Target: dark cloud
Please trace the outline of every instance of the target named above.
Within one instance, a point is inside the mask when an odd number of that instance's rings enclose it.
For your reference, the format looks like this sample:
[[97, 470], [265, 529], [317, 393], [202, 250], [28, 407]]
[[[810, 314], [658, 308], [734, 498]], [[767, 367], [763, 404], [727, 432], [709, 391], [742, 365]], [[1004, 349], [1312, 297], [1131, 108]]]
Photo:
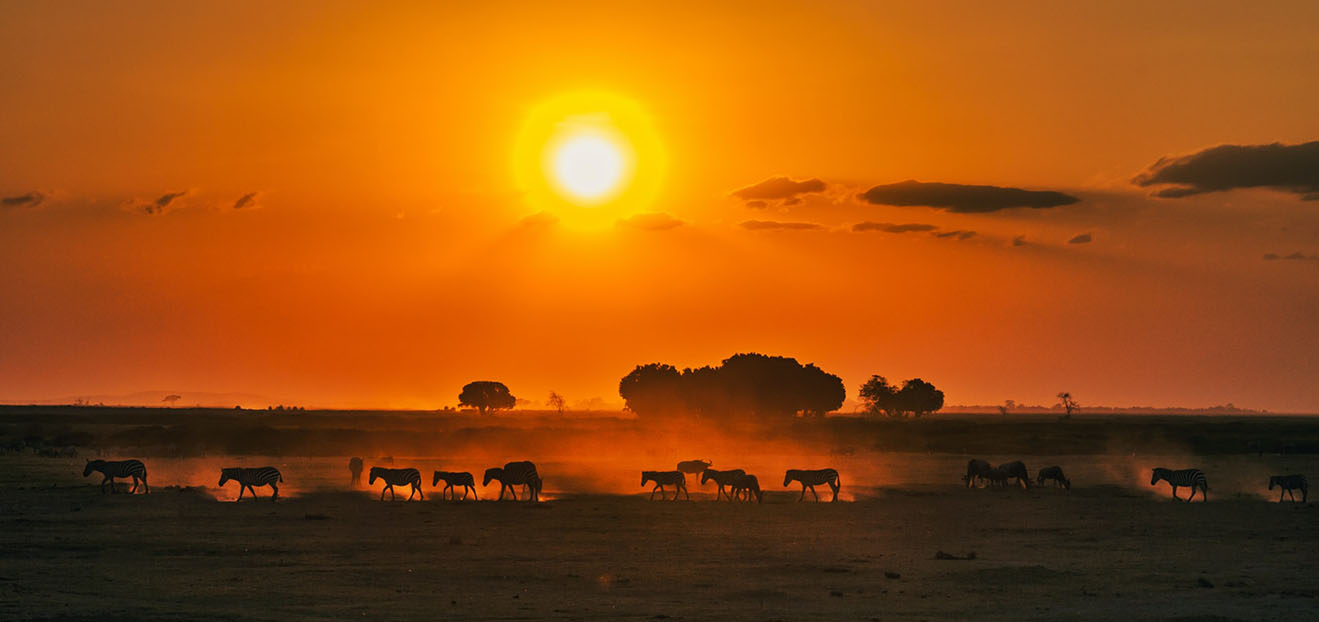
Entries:
[[46, 199], [46, 195], [40, 192], [33, 191], [28, 193], [16, 196], [0, 198], [0, 206], [7, 208], [16, 208], [25, 207], [30, 208], [39, 206]]
[[955, 238], [959, 240], [965, 240], [975, 236], [977, 232], [966, 230], [954, 230], [952, 231], [943, 231], [934, 233], [935, 237], [940, 238]]
[[1280, 255], [1273, 253], [1268, 253], [1262, 256], [1265, 261], [1314, 261], [1319, 262], [1319, 255], [1307, 255], [1300, 252], [1295, 252], [1288, 255]]
[[752, 200], [745, 203], [745, 207], [756, 209], [763, 209], [768, 207], [768, 203], [762, 200]]
[[232, 207], [234, 210], [245, 209], [253, 209], [260, 208], [261, 204], [257, 201], [260, 196], [260, 192], [251, 192], [242, 196], [236, 200]]
[[766, 230], [818, 230], [823, 228], [821, 224], [806, 222], [790, 222], [750, 220], [740, 223], [740, 226], [746, 229], [755, 231]]
[[1034, 191], [1008, 187], [938, 183], [928, 183], [908, 180], [902, 182], [876, 186], [857, 196], [860, 200], [874, 204], [904, 206], [927, 206], [959, 213], [982, 213], [1017, 207], [1034, 208], [1048, 208], [1077, 203], [1078, 198], [1055, 191]]
[[938, 228], [934, 225], [914, 223], [899, 224], [879, 222], [867, 222], [858, 223], [852, 227], [852, 232], [861, 232], [878, 231], [890, 233], [926, 232], [933, 231]]
[[1088, 233], [1080, 234], [1075, 236], [1068, 241], [1068, 244], [1084, 244], [1092, 242], [1092, 235]]
[[683, 225], [685, 222], [664, 212], [648, 212], [640, 213], [618, 221], [619, 225], [646, 231], [659, 231], [672, 229]]
[[167, 193], [151, 201], [133, 201], [126, 204], [128, 209], [147, 215], [158, 215], [177, 207], [177, 200], [189, 194], [191, 190], [183, 190], [183, 191]]
[[1193, 154], [1172, 158], [1162, 158], [1145, 171], [1133, 179], [1133, 183], [1144, 187], [1162, 185], [1169, 186], [1153, 192], [1156, 197], [1176, 198], [1211, 192], [1263, 187], [1299, 194], [1303, 200], [1319, 200], [1319, 141], [1295, 145], [1285, 145], [1278, 143], [1263, 145], [1222, 145], [1206, 149]]
[[1012, 243], [1011, 241], [1012, 246], [1017, 247], [1027, 245], [1026, 237], [1023, 233], [1023, 235], [1019, 235], [1013, 238]]
[[733, 191], [732, 196], [747, 201], [768, 201], [793, 199], [802, 194], [822, 192], [826, 187], [826, 183], [817, 178], [813, 178], [801, 181], [793, 181], [786, 177], [773, 177], [752, 185]]

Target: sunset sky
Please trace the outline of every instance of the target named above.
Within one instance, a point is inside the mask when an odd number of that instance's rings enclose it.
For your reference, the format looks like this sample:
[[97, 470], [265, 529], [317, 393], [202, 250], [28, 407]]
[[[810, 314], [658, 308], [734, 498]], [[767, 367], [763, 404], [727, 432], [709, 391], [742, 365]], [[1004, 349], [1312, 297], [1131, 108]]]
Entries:
[[[640, 362], [699, 367], [745, 350], [792, 356], [841, 376], [851, 399], [868, 375], [927, 379], [946, 392], [948, 404], [1051, 403], [1068, 390], [1084, 405], [1206, 406], [1226, 403], [1292, 413], [1319, 409], [1319, 2], [772, 3], [347, 3], [317, 2], [6, 2], [0, 11], [0, 401], [156, 390], [253, 393], [307, 406], [435, 408], [454, 404], [463, 383], [497, 379], [539, 408], [553, 389], [578, 406], [595, 397], [619, 406], [618, 380]], [[618, 180], [596, 203], [565, 194], [546, 149], [601, 128], [602, 144], [620, 148]]]

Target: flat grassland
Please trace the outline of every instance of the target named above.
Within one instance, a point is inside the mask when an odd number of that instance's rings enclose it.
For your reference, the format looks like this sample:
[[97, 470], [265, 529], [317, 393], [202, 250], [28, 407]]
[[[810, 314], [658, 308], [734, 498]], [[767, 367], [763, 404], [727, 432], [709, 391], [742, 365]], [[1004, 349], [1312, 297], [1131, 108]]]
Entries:
[[[1266, 486], [1269, 473], [1319, 473], [1319, 456], [1306, 452], [1319, 430], [1314, 418], [1054, 419], [956, 417], [940, 422], [824, 422], [725, 435], [624, 421], [442, 421], [418, 415], [312, 413], [257, 421], [288, 446], [270, 453], [267, 438], [249, 446], [222, 431], [240, 426], [225, 412], [0, 410], [0, 439], [75, 439], [103, 446], [106, 458], [141, 457], [151, 470], [151, 495], [100, 494], [99, 476], [81, 477], [86, 448], [76, 457], [42, 457], [27, 449], [0, 456], [0, 619], [123, 620], [188, 619], [667, 619], [1096, 620], [1292, 620], [1319, 617], [1319, 513], [1312, 504], [1278, 503]], [[693, 501], [648, 502], [637, 471], [664, 468], [689, 457], [756, 472], [767, 492], [763, 504], [713, 502], [713, 487], [689, 480]], [[441, 502], [428, 477], [432, 468], [474, 471], [524, 457], [536, 460], [546, 478], [546, 501], [536, 504], [491, 501], [498, 487], [480, 488], [481, 502]], [[1073, 479], [1073, 489], [967, 489], [960, 480], [967, 458], [1024, 459], [1031, 470], [1059, 463]], [[346, 457], [423, 469], [425, 502], [379, 501], [380, 487], [350, 487]], [[279, 501], [232, 502], [237, 486], [217, 487], [219, 466], [276, 464], [287, 479]], [[781, 487], [784, 468], [838, 467], [844, 488], [838, 503], [797, 503], [799, 489]], [[1166, 484], [1148, 486], [1151, 466], [1202, 467], [1211, 481], [1209, 503], [1173, 503]], [[152, 440], [131, 446], [129, 430]]]

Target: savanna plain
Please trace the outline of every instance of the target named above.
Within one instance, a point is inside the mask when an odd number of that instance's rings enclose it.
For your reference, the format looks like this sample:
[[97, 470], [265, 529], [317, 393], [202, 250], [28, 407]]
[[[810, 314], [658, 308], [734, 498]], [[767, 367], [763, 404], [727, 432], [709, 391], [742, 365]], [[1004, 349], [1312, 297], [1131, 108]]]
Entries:
[[[218, 410], [10, 407], [0, 414], [0, 555], [0, 618], [8, 620], [321, 619], [650, 619], [1097, 620], [1292, 620], [1319, 617], [1319, 514], [1312, 503], [1279, 503], [1267, 480], [1272, 474], [1317, 472], [1319, 418], [1256, 416], [1205, 417], [949, 415], [912, 421], [877, 421], [841, 417], [754, 425], [643, 421], [573, 414], [487, 417], [401, 412], [239, 412]], [[714, 501], [714, 487], [689, 476], [690, 501], [650, 501], [639, 471], [668, 469], [690, 458], [759, 475], [764, 503]], [[972, 457], [998, 463], [1022, 459], [1031, 471], [1060, 464], [1073, 487], [968, 488], [960, 479]], [[381, 485], [351, 485], [347, 458], [357, 455], [367, 463], [417, 468], [423, 472], [425, 501], [380, 500]], [[495, 501], [499, 486], [479, 487], [483, 469], [523, 458], [535, 461], [545, 481], [541, 503]], [[87, 458], [140, 458], [148, 465], [151, 494], [101, 494], [99, 475], [81, 476]], [[285, 480], [275, 504], [264, 487], [256, 500], [235, 503], [237, 485], [217, 486], [221, 466], [279, 467]], [[1166, 483], [1150, 487], [1150, 469], [1157, 466], [1204, 469], [1210, 483], [1208, 503], [1173, 502]], [[781, 485], [786, 468], [838, 468], [843, 486], [837, 503], [822, 485], [819, 502]], [[429, 476], [433, 469], [474, 472], [480, 501], [442, 501]]]

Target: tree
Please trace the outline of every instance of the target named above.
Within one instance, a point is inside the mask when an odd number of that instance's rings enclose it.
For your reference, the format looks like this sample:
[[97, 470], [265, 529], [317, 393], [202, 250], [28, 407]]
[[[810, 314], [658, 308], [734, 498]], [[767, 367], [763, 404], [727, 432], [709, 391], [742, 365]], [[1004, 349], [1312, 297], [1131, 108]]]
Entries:
[[173, 407], [177, 401], [181, 399], [181, 396], [176, 394], [172, 394], [165, 396], [162, 400], [162, 402], [168, 403], [170, 407]]
[[668, 412], [682, 407], [682, 400], [678, 390], [681, 376], [677, 369], [670, 365], [658, 363], [652, 363], [645, 365], [638, 365], [620, 381], [619, 390], [620, 396], [624, 398], [627, 408], [639, 416], [649, 416]]
[[882, 414], [894, 418], [904, 416], [898, 396], [898, 389], [888, 383], [884, 376], [872, 375], [871, 379], [864, 384], [859, 391], [859, 395], [867, 411], [873, 414]]
[[566, 399], [555, 391], [550, 391], [547, 401], [549, 405], [557, 411], [559, 415], [563, 415], [566, 403]]
[[1071, 394], [1068, 392], [1060, 392], [1057, 396], [1060, 401], [1060, 405], [1066, 410], [1066, 417], [1070, 417], [1075, 412], [1079, 409], [1079, 403], [1075, 401]]
[[846, 396], [842, 380], [812, 364], [802, 365], [794, 358], [743, 352], [725, 359], [720, 365], [686, 369], [679, 373], [673, 366], [657, 363], [638, 366], [620, 381], [620, 394], [627, 402], [628, 408], [642, 416], [683, 411], [711, 417], [750, 416], [772, 417], [817, 416], [840, 408]]
[[917, 377], [906, 381], [897, 395], [897, 400], [902, 410], [909, 413], [918, 418], [923, 415], [932, 413], [942, 408], [944, 404], [944, 394], [933, 385]]
[[485, 414], [492, 410], [512, 408], [516, 403], [516, 399], [503, 383], [494, 381], [474, 381], [464, 386], [459, 396], [459, 404], [477, 408], [481, 414]]

